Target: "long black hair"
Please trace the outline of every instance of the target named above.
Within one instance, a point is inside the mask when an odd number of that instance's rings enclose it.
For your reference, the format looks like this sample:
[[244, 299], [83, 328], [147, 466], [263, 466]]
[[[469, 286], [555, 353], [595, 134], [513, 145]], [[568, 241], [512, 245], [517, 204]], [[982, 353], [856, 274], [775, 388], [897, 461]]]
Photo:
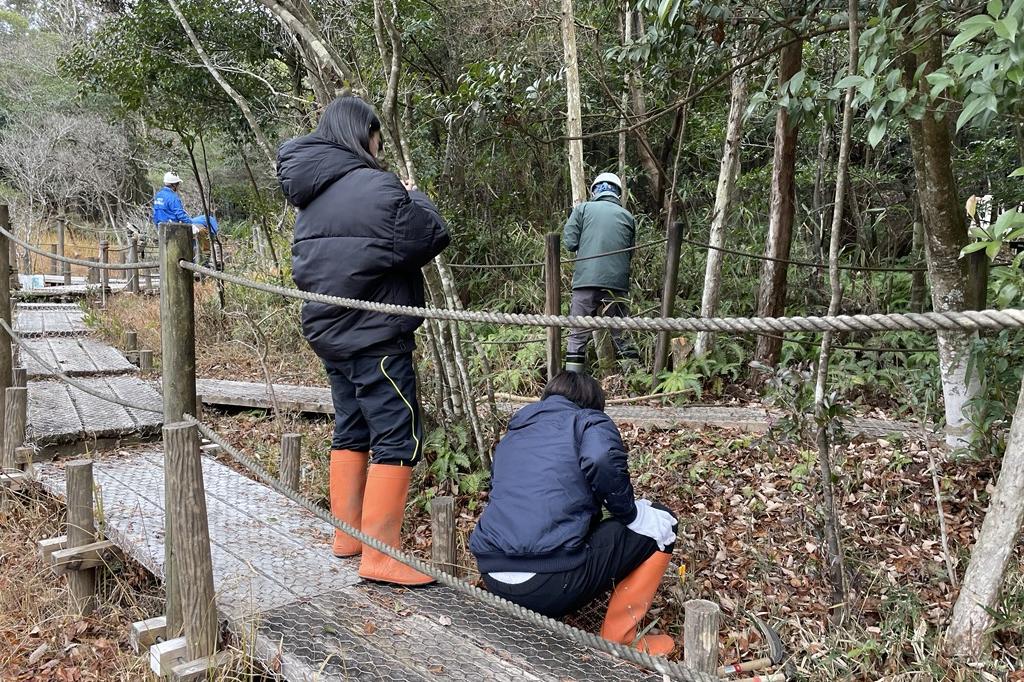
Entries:
[[588, 375], [571, 371], [562, 371], [549, 381], [545, 388], [542, 399], [555, 395], [564, 397], [583, 408], [603, 411], [605, 407], [605, 394], [599, 382], [595, 379]]
[[382, 168], [382, 164], [369, 152], [369, 141], [371, 134], [381, 130], [381, 122], [372, 106], [358, 97], [349, 95], [337, 98], [328, 105], [322, 114], [316, 130], [318, 136], [328, 141], [345, 147], [358, 156], [372, 168]]

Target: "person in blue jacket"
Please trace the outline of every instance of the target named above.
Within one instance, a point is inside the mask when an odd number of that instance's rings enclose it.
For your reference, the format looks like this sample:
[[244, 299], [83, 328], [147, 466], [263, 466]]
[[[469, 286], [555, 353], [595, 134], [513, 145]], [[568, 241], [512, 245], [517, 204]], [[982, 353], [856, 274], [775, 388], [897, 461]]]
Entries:
[[165, 172], [163, 179], [164, 185], [156, 194], [153, 200], [153, 222], [158, 228], [161, 223], [169, 222], [190, 223], [192, 219], [184, 209], [178, 193], [178, 189], [182, 179], [172, 172]]
[[[381, 123], [372, 106], [356, 96], [343, 96], [328, 104], [314, 133], [284, 142], [278, 151], [278, 179], [286, 199], [298, 209], [292, 245], [293, 280], [302, 291], [421, 308], [425, 303], [422, 269], [451, 242], [447, 226], [433, 202], [411, 182], [401, 180], [378, 160], [382, 148]], [[401, 547], [400, 535], [413, 465], [421, 459], [424, 439], [413, 355], [416, 331], [424, 319], [306, 301], [301, 311], [304, 337], [323, 363], [331, 385], [335, 417], [329, 483], [332, 512], [340, 519], [393, 547]], [[339, 531], [332, 549], [338, 557], [361, 555], [358, 575], [369, 580], [418, 586], [432, 579]]]
[[[668, 565], [676, 536], [674, 516], [662, 506], [635, 499], [628, 469], [626, 448], [613, 421], [604, 413], [604, 394], [598, 381], [587, 375], [569, 370], [557, 374], [546, 386], [542, 400], [520, 410], [510, 421], [508, 432], [498, 445], [493, 458], [492, 485], [488, 503], [469, 541], [487, 590], [513, 602], [550, 617], [560, 617], [576, 610], [614, 586], [601, 632], [602, 638], [636, 647], [655, 656], [671, 653], [675, 643], [669, 635], [649, 634], [637, 638], [637, 628], [649, 608]], [[603, 508], [610, 516], [602, 520]]]

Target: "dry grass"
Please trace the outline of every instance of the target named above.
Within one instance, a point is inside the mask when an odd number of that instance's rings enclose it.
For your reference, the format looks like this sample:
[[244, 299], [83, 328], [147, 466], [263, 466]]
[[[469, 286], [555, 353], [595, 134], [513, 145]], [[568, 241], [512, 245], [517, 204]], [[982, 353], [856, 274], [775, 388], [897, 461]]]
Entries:
[[147, 573], [133, 563], [111, 565], [111, 571], [101, 571], [99, 609], [85, 618], [68, 615], [66, 578], [55, 575], [43, 564], [36, 550], [37, 541], [62, 534], [62, 508], [55, 501], [41, 493], [29, 491], [0, 512], [0, 678], [6, 681], [67, 680], [123, 681], [146, 679], [146, 659], [130, 652], [127, 645], [127, 631], [130, 623], [159, 614], [162, 606], [160, 589]]
[[[99, 235], [92, 231], [80, 231], [68, 230], [65, 235], [65, 256], [79, 259], [98, 258], [99, 254]], [[31, 274], [61, 274], [60, 263], [42, 255], [30, 253]], [[56, 232], [42, 232], [34, 235], [32, 243], [45, 250], [57, 242]], [[71, 272], [73, 276], [87, 276], [87, 270], [84, 266], [72, 265]], [[122, 253], [111, 250], [109, 259], [118, 263]], [[18, 268], [21, 272], [23, 263], [23, 250], [19, 248]], [[111, 241], [111, 248], [117, 248], [116, 244]]]

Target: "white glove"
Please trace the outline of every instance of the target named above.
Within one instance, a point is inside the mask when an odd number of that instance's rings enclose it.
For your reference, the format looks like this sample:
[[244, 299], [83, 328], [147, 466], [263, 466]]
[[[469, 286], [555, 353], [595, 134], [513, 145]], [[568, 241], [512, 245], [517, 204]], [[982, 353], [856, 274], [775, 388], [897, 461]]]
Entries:
[[645, 499], [635, 501], [636, 517], [632, 523], [628, 524], [627, 528], [636, 533], [651, 538], [657, 543], [658, 549], [662, 551], [676, 540], [676, 533], [673, 527], [675, 520], [671, 514], [665, 511], [652, 507], [651, 502]]

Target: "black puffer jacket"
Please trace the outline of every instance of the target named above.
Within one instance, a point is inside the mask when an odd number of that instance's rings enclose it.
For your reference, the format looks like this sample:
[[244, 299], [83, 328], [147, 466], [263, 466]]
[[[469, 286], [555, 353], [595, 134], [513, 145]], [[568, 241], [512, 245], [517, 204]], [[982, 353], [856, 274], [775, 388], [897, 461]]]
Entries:
[[[394, 173], [368, 167], [365, 161], [344, 147], [313, 135], [292, 139], [281, 146], [278, 155], [278, 178], [287, 200], [300, 210], [295, 226], [292, 253], [293, 279], [301, 290], [357, 299], [413, 306], [424, 306], [424, 286], [420, 269], [451, 242], [445, 222], [432, 202], [421, 191], [408, 192]], [[382, 314], [307, 302], [302, 310], [303, 334], [320, 358], [337, 361], [357, 355], [385, 355], [409, 352], [414, 349], [413, 332], [422, 322], [421, 318]]]

